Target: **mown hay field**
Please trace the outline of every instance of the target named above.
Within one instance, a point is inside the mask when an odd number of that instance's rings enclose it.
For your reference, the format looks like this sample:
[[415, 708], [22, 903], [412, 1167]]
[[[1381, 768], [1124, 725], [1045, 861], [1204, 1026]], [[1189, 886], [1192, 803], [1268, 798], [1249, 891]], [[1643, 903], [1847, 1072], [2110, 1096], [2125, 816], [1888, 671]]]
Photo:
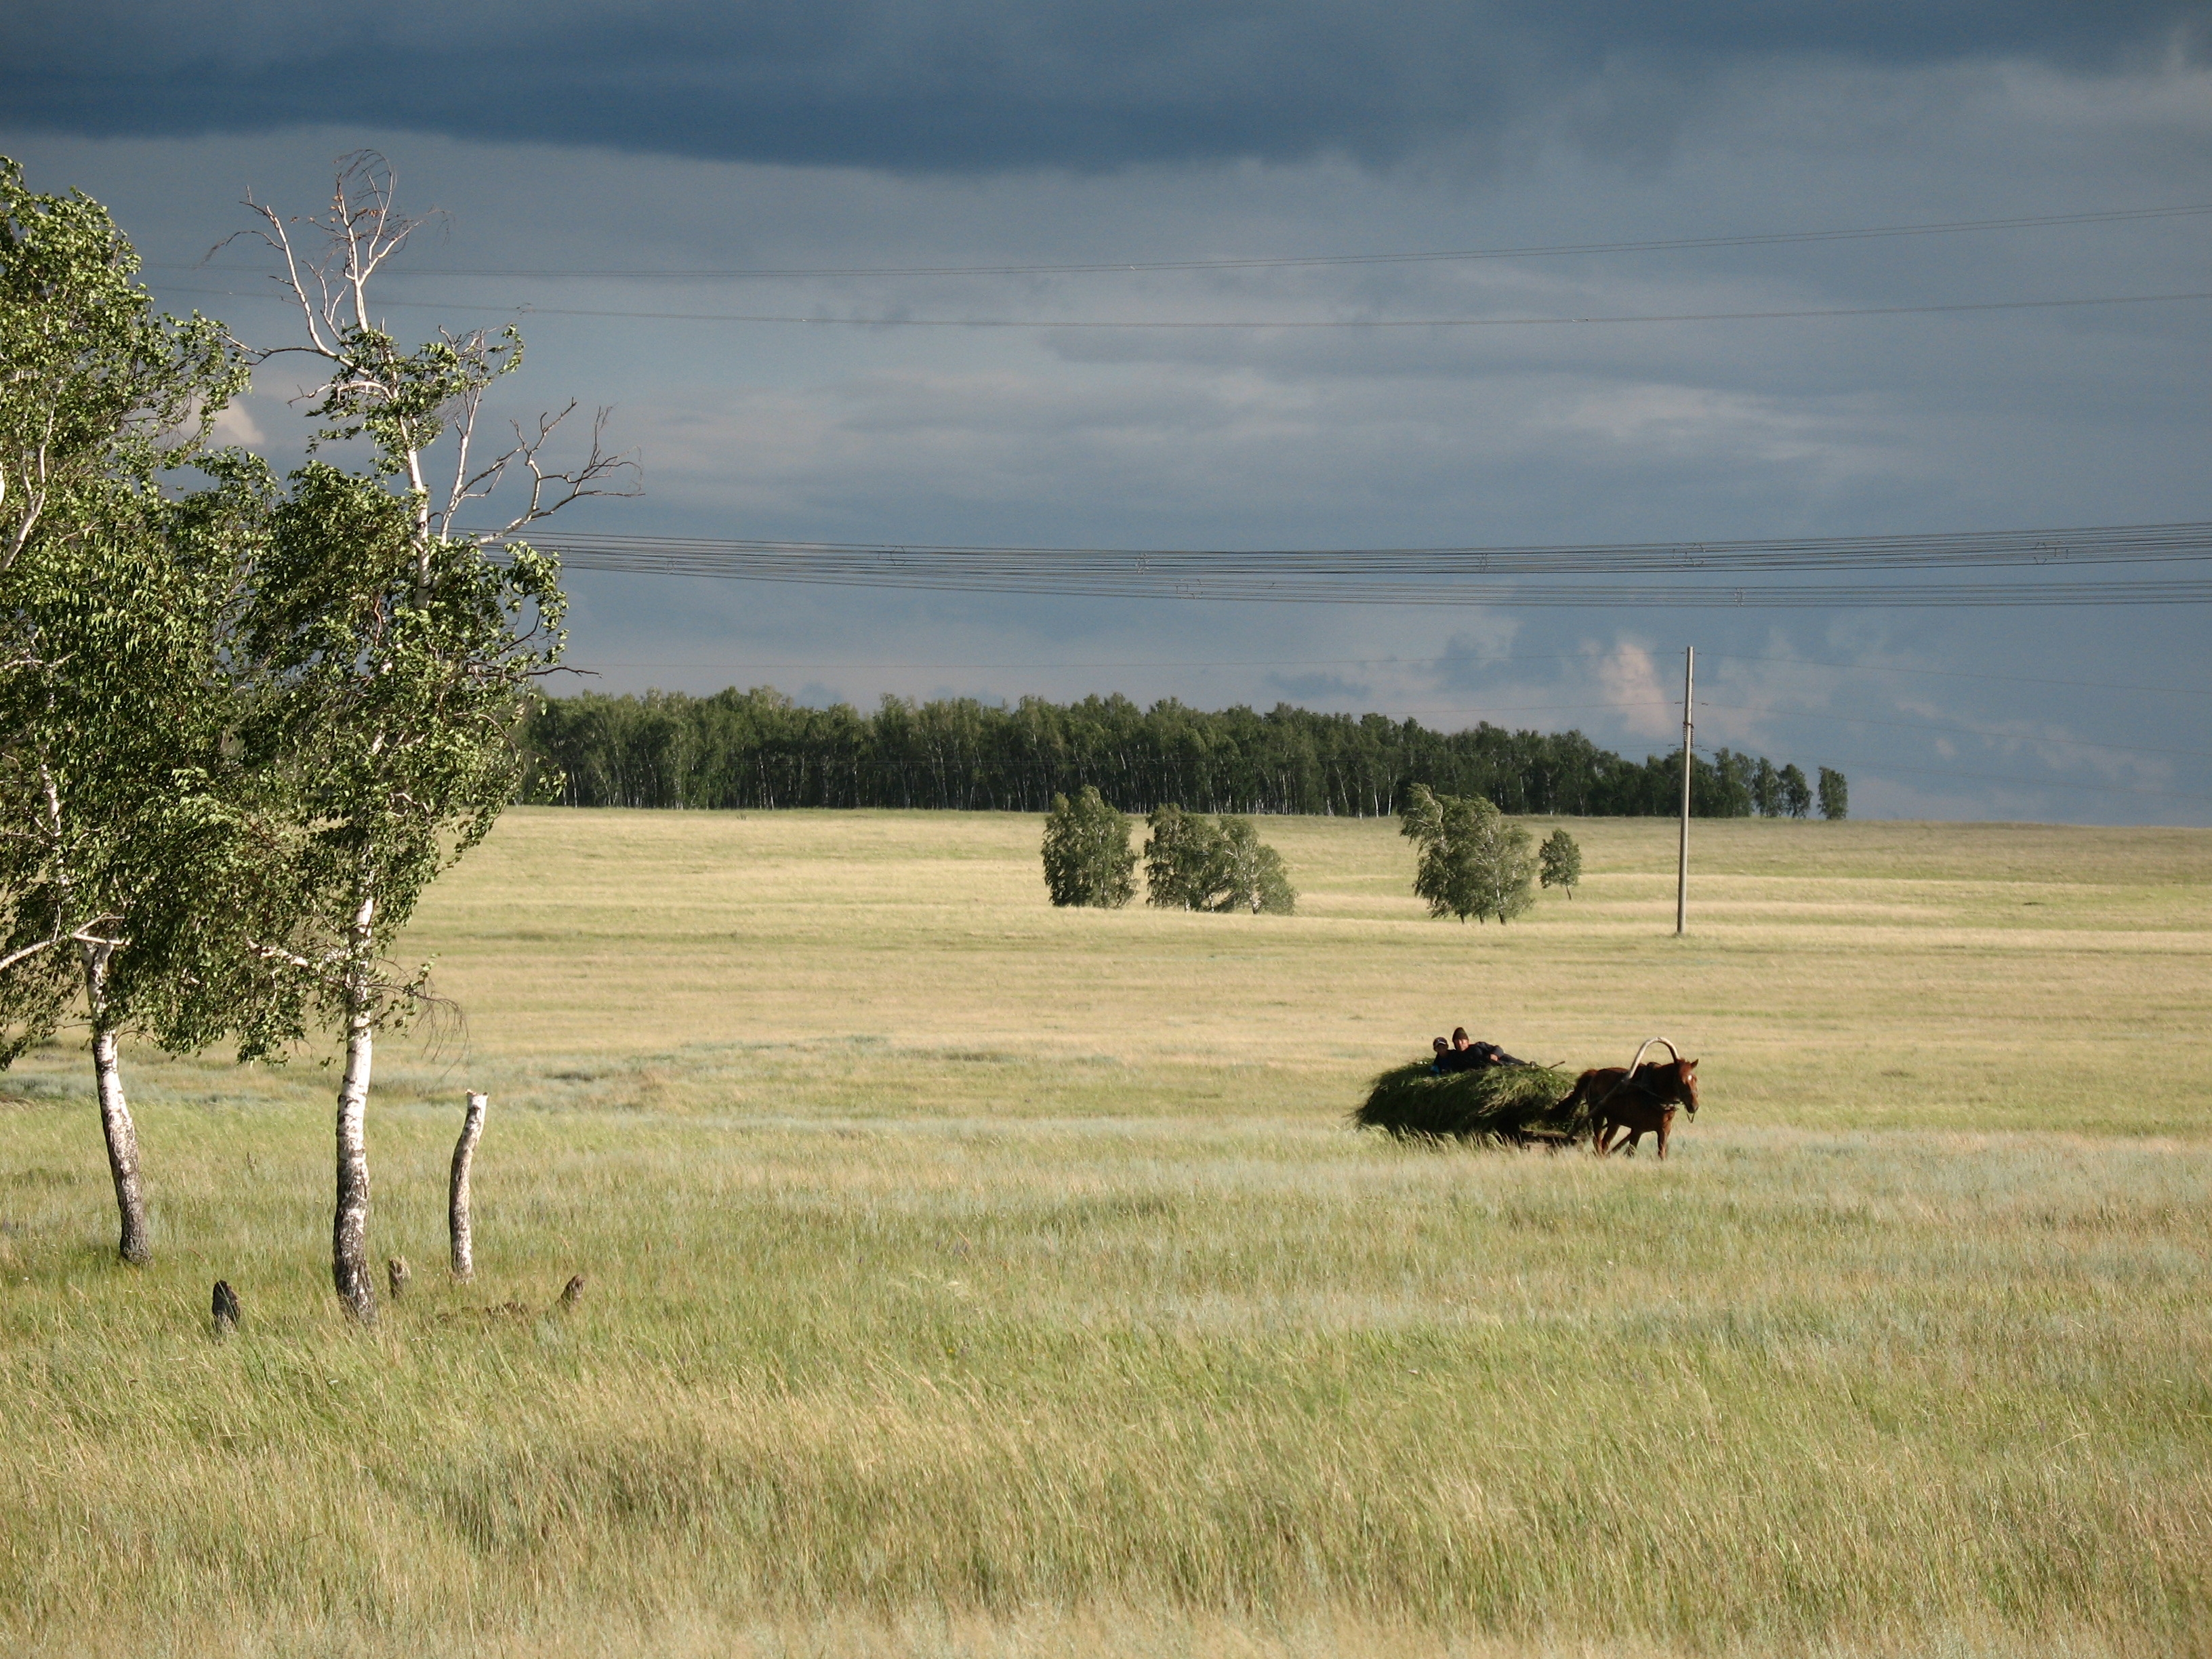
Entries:
[[[160, 1255], [143, 1272], [112, 1264], [111, 1205], [82, 1050], [54, 1046], [0, 1079], [0, 1650], [49, 1654], [2076, 1654], [2212, 1653], [2212, 834], [2184, 830], [1742, 823], [1698, 826], [1690, 939], [1672, 939], [1672, 826], [1580, 822], [1587, 879], [1505, 930], [1428, 921], [1407, 892], [1412, 855], [1389, 823], [1267, 820], [1303, 896], [1293, 918], [1054, 911], [1043, 901], [1035, 817], [940, 814], [691, 815], [518, 811], [432, 896], [412, 938], [466, 1019], [386, 1047], [371, 1115], [374, 1252], [412, 1260], [416, 1287], [368, 1334], [348, 1328], [327, 1284], [331, 1073], [131, 1057]], [[1411, 1146], [1344, 1127], [1370, 1079], [1457, 1023], [1534, 1060], [1619, 1065], [1650, 1034], [1699, 1057], [1705, 1109], [1667, 1162]], [[444, 1171], [465, 1085], [494, 1096], [477, 1172], [477, 1282], [442, 1281]], [[208, 1286], [239, 1286], [245, 1330], [210, 1339]], [[574, 1313], [545, 1311], [574, 1271], [590, 1281]]]

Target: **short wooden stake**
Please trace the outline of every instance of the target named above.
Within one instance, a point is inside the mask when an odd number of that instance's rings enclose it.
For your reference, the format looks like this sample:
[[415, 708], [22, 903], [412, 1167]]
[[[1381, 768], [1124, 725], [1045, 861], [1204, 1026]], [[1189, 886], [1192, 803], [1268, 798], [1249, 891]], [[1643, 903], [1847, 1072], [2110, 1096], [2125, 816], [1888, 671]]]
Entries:
[[395, 1256], [387, 1261], [387, 1275], [391, 1299], [396, 1303], [401, 1299], [411, 1280], [411, 1270], [404, 1258]]
[[471, 1091], [467, 1095], [464, 1124], [453, 1153], [449, 1188], [449, 1224], [453, 1277], [463, 1282], [473, 1278], [472, 1238], [471, 1212], [471, 1170], [473, 1154], [482, 1133], [489, 1097], [483, 1093]]

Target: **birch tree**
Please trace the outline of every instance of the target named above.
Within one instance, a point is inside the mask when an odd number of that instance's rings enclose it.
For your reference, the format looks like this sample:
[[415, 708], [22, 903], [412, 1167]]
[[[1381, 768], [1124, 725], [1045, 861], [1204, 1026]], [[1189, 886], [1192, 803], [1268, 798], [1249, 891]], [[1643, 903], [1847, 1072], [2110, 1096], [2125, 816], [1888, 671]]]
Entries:
[[1295, 909], [1296, 896], [1279, 853], [1260, 840], [1250, 819], [1224, 815], [1217, 820], [1167, 804], [1155, 810], [1147, 819], [1150, 833], [1144, 849], [1148, 903], [1156, 907], [1217, 912], [1249, 909], [1253, 913], [1289, 914]]
[[[398, 214], [392, 169], [366, 151], [341, 160], [327, 214], [292, 220], [249, 201], [301, 314], [301, 338], [251, 354], [257, 365], [304, 357], [321, 378], [306, 392], [319, 452], [359, 441], [369, 453], [364, 473], [312, 459], [278, 506], [245, 635], [269, 683], [240, 733], [246, 767], [264, 783], [263, 854], [238, 868], [237, 944], [222, 960], [257, 963], [248, 990], [261, 1000], [252, 1042], [265, 1047], [335, 1025], [346, 1056], [337, 1103], [332, 1272], [336, 1291], [356, 1320], [374, 1322], [377, 1306], [366, 1240], [370, 1194], [365, 1122], [377, 1032], [403, 1024], [424, 1006], [428, 970], [398, 964], [392, 945], [432, 879], [487, 835], [524, 777], [514, 736], [538, 678], [554, 669], [563, 640], [556, 561], [518, 538], [526, 526], [584, 497], [636, 492], [635, 461], [603, 449], [605, 410], [594, 419], [587, 453], [566, 470], [547, 465], [543, 452], [575, 405], [511, 428], [513, 442], [483, 459], [477, 431], [489, 390], [522, 362], [516, 331], [445, 332], [409, 352], [376, 319], [368, 283], [423, 222]], [[465, 533], [458, 515], [507, 484], [504, 520]]]
[[200, 825], [228, 705], [220, 642], [240, 593], [236, 518], [252, 505], [248, 468], [234, 458], [210, 462], [226, 481], [180, 496], [160, 487], [166, 473], [204, 453], [211, 422], [243, 382], [245, 368], [213, 321], [160, 316], [134, 280], [137, 256], [95, 201], [29, 192], [15, 162], [0, 157], [0, 1066], [51, 1035], [82, 1006], [87, 1020], [104, 1139], [118, 1211], [120, 1256], [142, 1263], [151, 1253], [137, 1132], [123, 1085], [118, 1039], [142, 1006], [179, 1001], [167, 961], [142, 935], [180, 931], [173, 918], [195, 901], [175, 869]]
[[1056, 793], [1046, 818], [1042, 852], [1044, 877], [1052, 904], [1119, 908], [1133, 897], [1137, 853], [1129, 846], [1130, 820], [1104, 800], [1095, 786], [1085, 786], [1073, 801]]
[[1507, 819], [1486, 797], [1438, 797], [1425, 785], [1412, 785], [1401, 813], [1401, 834], [1415, 842], [1419, 853], [1414, 889], [1436, 916], [1453, 915], [1463, 922], [1470, 915], [1483, 921], [1494, 916], [1502, 925], [1531, 908], [1536, 863], [1528, 831]]
[[1555, 829], [1539, 848], [1540, 884], [1546, 888], [1560, 886], [1571, 900], [1582, 876], [1582, 854], [1577, 842], [1564, 827]]

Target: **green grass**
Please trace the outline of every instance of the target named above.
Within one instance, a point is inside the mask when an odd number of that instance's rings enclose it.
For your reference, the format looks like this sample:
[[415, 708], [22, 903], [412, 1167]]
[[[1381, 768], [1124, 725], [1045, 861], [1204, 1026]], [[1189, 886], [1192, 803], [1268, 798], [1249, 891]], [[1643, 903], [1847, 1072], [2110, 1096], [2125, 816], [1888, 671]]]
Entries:
[[[416, 1288], [368, 1334], [342, 1321], [327, 1279], [330, 1073], [132, 1057], [160, 1254], [143, 1272], [112, 1262], [111, 1206], [81, 1049], [46, 1049], [0, 1079], [0, 1649], [35, 1653], [1905, 1654], [2212, 1653], [2212, 1158], [2203, 1015], [2212, 999], [2212, 837], [2199, 832], [1869, 824], [1699, 826], [1691, 939], [1673, 940], [1668, 826], [1581, 823], [1586, 884], [1503, 932], [1425, 920], [1390, 825], [1272, 820], [1303, 898], [1295, 918], [1051, 911], [1036, 870], [1036, 820], [942, 815], [692, 816], [521, 812], [434, 896], [416, 931], [467, 1028], [386, 1050], [371, 1116], [375, 1251], [412, 1259]], [[1344, 1127], [1372, 1078], [1455, 1024], [1539, 1059], [1614, 1065], [1655, 1032], [1699, 1058], [1704, 1108], [1667, 1163], [1405, 1146]], [[477, 1170], [477, 1282], [444, 1281], [443, 1175], [465, 1085], [494, 1096]], [[238, 1285], [246, 1327], [223, 1343], [206, 1334], [209, 1284]], [[549, 1311], [574, 1271], [590, 1279], [575, 1312]]]

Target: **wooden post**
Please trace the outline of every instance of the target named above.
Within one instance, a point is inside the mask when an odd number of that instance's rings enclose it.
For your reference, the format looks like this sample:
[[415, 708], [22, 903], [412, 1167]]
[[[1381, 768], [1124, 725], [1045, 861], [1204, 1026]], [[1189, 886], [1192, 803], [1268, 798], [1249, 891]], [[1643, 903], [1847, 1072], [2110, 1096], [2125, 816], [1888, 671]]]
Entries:
[[216, 1280], [213, 1287], [211, 1309], [214, 1331], [218, 1338], [235, 1332], [240, 1322], [241, 1312], [238, 1297], [227, 1281]]
[[471, 1209], [471, 1167], [474, 1152], [482, 1133], [489, 1097], [483, 1093], [471, 1091], [467, 1095], [464, 1123], [452, 1160], [449, 1194], [449, 1224], [453, 1276], [464, 1282], [472, 1278], [473, 1269]]
[[396, 1303], [402, 1297], [411, 1280], [411, 1270], [404, 1258], [396, 1256], [387, 1260], [387, 1277], [391, 1298]]

